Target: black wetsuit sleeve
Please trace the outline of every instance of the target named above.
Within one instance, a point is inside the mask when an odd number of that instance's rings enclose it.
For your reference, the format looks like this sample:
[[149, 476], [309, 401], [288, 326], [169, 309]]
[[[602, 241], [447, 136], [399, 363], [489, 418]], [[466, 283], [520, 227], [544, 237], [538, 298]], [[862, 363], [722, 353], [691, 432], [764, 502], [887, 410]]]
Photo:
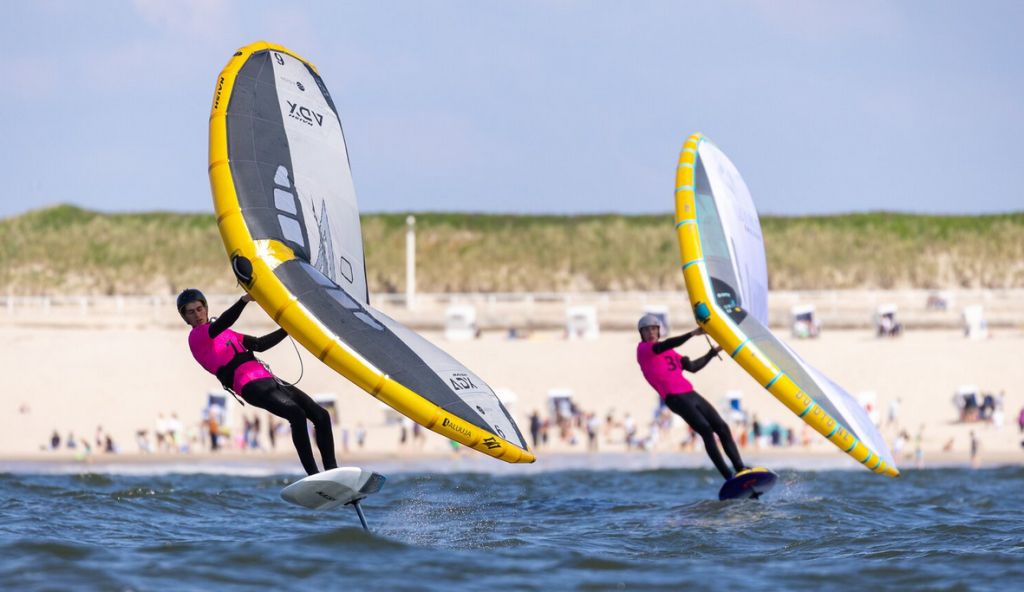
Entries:
[[693, 336], [693, 333], [688, 333], [666, 339], [656, 343], [653, 347], [654, 354], [660, 354], [671, 349], [674, 349], [682, 345]]
[[247, 302], [241, 299], [234, 304], [212, 323], [210, 324], [209, 333], [210, 338], [214, 338], [233, 325], [238, 319]]
[[288, 336], [283, 328], [261, 337], [255, 337], [247, 335], [243, 335], [242, 345], [250, 351], [259, 352], [265, 351], [275, 346]]
[[711, 349], [707, 354], [693, 361], [692, 361], [687, 357], [683, 357], [681, 361], [684, 370], [691, 373], [696, 373], [704, 367], [717, 355], [716, 349]]

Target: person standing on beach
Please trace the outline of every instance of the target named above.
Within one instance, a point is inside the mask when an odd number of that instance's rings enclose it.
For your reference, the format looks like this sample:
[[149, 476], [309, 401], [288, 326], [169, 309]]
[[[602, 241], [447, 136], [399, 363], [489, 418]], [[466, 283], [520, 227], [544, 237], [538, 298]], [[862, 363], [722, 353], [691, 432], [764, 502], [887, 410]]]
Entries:
[[914, 455], [916, 468], [920, 469], [924, 469], [923, 435], [923, 432], [925, 428], [924, 424], [922, 424], [914, 437], [915, 447]]
[[364, 425], [361, 422], [357, 424], [356, 435], [356, 440], [358, 448], [363, 450], [366, 439], [366, 430]]
[[899, 415], [901, 399], [900, 398], [896, 398], [890, 401], [888, 412], [888, 420], [887, 425], [898, 429]]
[[538, 441], [541, 436], [541, 413], [535, 409], [533, 413], [530, 414], [529, 419], [529, 434], [534, 440], [534, 448], [538, 448]]
[[272, 451], [276, 450], [276, 441], [277, 423], [274, 419], [274, 415], [268, 415], [268, 438], [270, 445]]
[[631, 449], [635, 444], [636, 423], [629, 412], [627, 412], [623, 420], [622, 425], [624, 433], [624, 440], [627, 450]]
[[671, 411], [680, 416], [703, 439], [706, 452], [726, 481], [735, 474], [724, 461], [715, 438], [716, 434], [736, 473], [743, 470], [744, 466], [728, 425], [714, 408], [698, 393], [683, 375], [683, 371], [695, 373], [703, 368], [722, 348], [716, 346], [702, 357], [692, 361], [687, 357], [682, 357], [673, 350], [680, 347], [691, 337], [704, 334], [704, 330], [699, 328], [689, 333], [660, 341], [660, 321], [654, 315], [644, 315], [638, 324], [641, 340], [637, 347], [637, 360], [646, 379]]
[[248, 293], [211, 323], [208, 314], [207, 300], [198, 289], [186, 289], [177, 298], [177, 307], [181, 316], [192, 328], [189, 338], [189, 345], [194, 357], [204, 369], [217, 376], [223, 386], [248, 403], [284, 419], [291, 424], [292, 439], [304, 469], [309, 476], [319, 472], [311, 447], [306, 420], [312, 421], [325, 470], [337, 468], [330, 414], [304, 392], [293, 386], [281, 383], [252, 353], [264, 351], [281, 342], [288, 334], [282, 329], [258, 338], [238, 333], [229, 329], [239, 317], [246, 304], [254, 300]]

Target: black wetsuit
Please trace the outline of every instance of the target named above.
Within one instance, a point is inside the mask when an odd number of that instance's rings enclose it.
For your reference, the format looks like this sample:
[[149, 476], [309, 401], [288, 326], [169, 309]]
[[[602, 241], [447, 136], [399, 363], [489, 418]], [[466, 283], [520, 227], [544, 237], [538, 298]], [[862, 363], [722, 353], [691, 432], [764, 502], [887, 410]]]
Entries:
[[[283, 384], [273, 378], [261, 378], [247, 383], [238, 394], [245, 402], [269, 412], [288, 421], [291, 425], [292, 439], [304, 469], [310, 476], [319, 472], [312, 450], [307, 428], [307, 419], [313, 422], [317, 444], [326, 470], [337, 468], [330, 414], [305, 393], [296, 387]], [[282, 328], [259, 338], [243, 334], [242, 343], [247, 350], [254, 352], [264, 351], [280, 343], [288, 335]], [[241, 299], [210, 324], [210, 338], [215, 337], [228, 328], [238, 319], [247, 302]]]
[[[725, 452], [737, 472], [743, 470], [744, 466], [728, 425], [713, 406], [694, 390], [688, 393], [668, 394], [665, 398], [665, 404], [673, 412], [681, 417], [703, 439], [707, 454], [725, 479], [729, 479], [734, 473], [728, 466], [722, 456], [715, 439], [716, 433]], [[688, 372], [695, 373], [705, 367], [709, 361], [717, 355], [713, 349], [702, 357], [692, 361], [687, 357], [682, 357], [682, 369]], [[692, 336], [688, 333], [656, 343], [652, 348], [656, 355], [680, 346]]]

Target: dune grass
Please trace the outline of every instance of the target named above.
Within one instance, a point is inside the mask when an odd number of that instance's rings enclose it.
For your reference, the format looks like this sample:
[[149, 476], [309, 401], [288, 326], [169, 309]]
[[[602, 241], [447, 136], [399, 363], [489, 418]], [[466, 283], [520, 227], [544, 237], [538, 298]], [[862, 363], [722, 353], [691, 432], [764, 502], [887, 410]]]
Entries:
[[[671, 290], [683, 288], [672, 216], [633, 216], [613, 215], [558, 216], [416, 213], [418, 290], [425, 292], [493, 292]], [[814, 217], [761, 217], [772, 289], [919, 288], [1024, 288], [1024, 213], [986, 216], [926, 216], [884, 213]], [[165, 213], [103, 214], [63, 204], [0, 221], [0, 294], [171, 294], [192, 286], [215, 292], [231, 291], [235, 285], [212, 214]], [[404, 291], [406, 214], [370, 214], [361, 218], [371, 292]]]

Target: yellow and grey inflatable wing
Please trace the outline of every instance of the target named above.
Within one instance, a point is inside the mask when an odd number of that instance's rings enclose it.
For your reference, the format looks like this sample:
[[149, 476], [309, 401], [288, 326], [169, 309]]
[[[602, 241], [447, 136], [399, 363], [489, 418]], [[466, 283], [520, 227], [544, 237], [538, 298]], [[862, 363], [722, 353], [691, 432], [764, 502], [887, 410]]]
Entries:
[[845, 391], [807, 363], [768, 329], [767, 278], [765, 251], [758, 217], [748, 190], [736, 167], [717, 147], [699, 133], [687, 138], [679, 158], [675, 191], [676, 225], [686, 286], [697, 321], [747, 373], [803, 420], [840, 449], [876, 473], [898, 476], [899, 472], [885, 442], [863, 408]]
[[489, 386], [459, 362], [412, 331], [370, 306], [359, 217], [343, 131], [332, 97], [313, 65], [283, 47], [259, 41], [236, 52], [218, 79], [210, 121], [210, 176], [219, 230], [237, 276], [246, 289], [278, 324], [322, 361], [367, 392], [422, 425], [446, 437], [507, 462], [533, 462], [535, 458], [512, 417]]

